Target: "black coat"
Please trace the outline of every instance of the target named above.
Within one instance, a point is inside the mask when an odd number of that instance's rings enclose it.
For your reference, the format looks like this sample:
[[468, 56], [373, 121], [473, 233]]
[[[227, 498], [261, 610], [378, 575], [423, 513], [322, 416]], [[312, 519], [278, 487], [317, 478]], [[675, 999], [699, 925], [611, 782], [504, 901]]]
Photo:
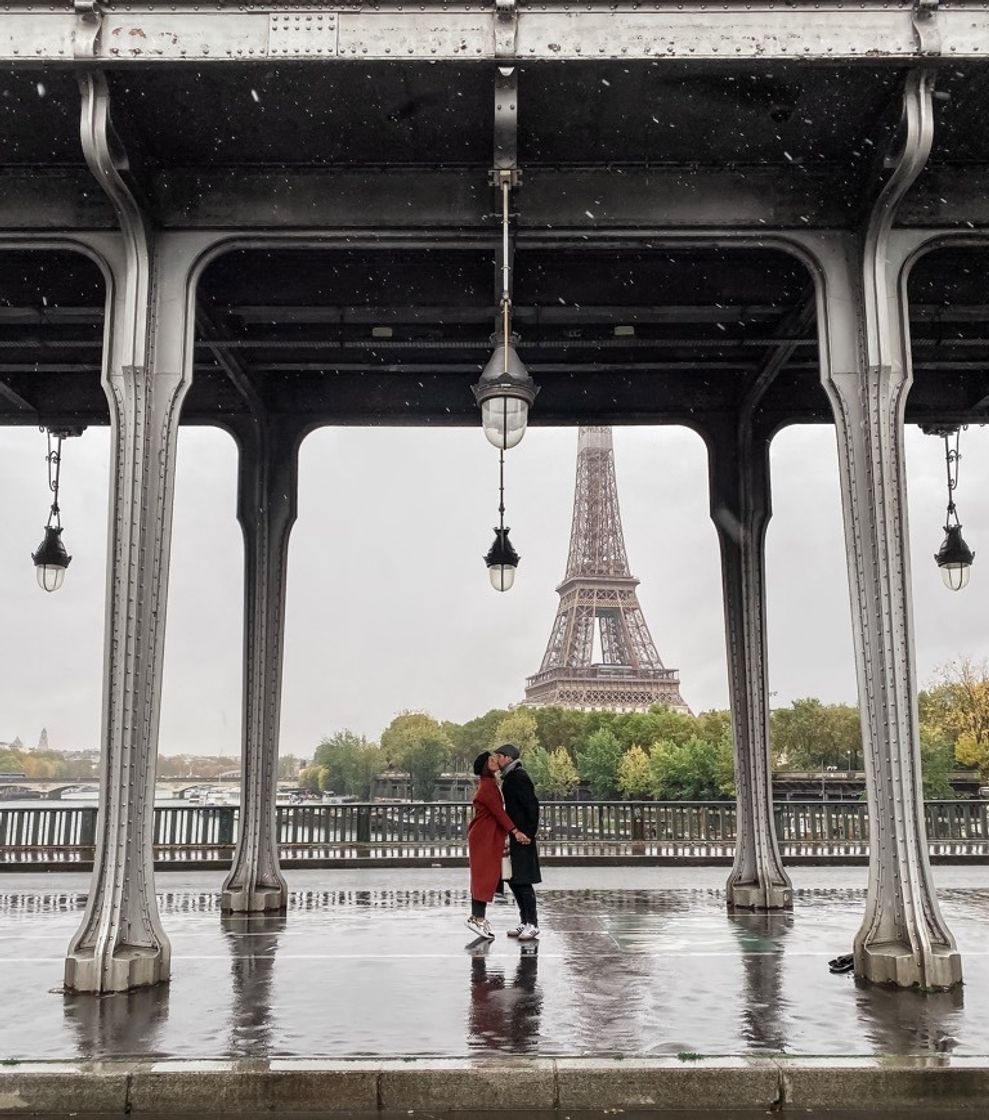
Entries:
[[541, 882], [541, 878], [536, 841], [539, 821], [539, 801], [536, 795], [531, 778], [521, 766], [516, 766], [503, 776], [502, 789], [506, 812], [517, 828], [533, 841], [525, 846], [510, 836], [510, 852], [512, 864], [512, 882], [519, 884], [535, 884]]

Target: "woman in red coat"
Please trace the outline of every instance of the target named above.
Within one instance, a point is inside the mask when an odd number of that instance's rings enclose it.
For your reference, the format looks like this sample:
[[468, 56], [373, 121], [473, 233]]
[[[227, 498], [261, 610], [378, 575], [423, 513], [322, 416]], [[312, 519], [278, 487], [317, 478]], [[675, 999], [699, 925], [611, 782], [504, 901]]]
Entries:
[[492, 940], [494, 935], [486, 918], [486, 906], [492, 900], [501, 876], [501, 863], [506, 837], [509, 832], [521, 843], [527, 843], [529, 838], [516, 828], [505, 812], [501, 792], [495, 777], [499, 770], [498, 762], [490, 752], [483, 752], [474, 761], [473, 769], [479, 780], [473, 800], [473, 816], [468, 828], [468, 849], [470, 869], [471, 913], [466, 922], [468, 928], [479, 937]]

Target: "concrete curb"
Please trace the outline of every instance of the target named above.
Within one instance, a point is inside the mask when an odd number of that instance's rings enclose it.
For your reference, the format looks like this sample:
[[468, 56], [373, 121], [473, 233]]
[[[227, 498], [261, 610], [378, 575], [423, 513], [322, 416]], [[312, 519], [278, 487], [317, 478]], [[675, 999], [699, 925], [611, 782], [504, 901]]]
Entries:
[[890, 1110], [899, 1114], [927, 1107], [983, 1112], [989, 1091], [989, 1057], [763, 1058], [642, 1059], [491, 1057], [459, 1059], [361, 1060], [133, 1060], [6, 1063], [0, 1070], [0, 1115], [40, 1113], [193, 1115], [277, 1112], [282, 1116], [342, 1112], [513, 1110], [531, 1114], [612, 1109], [662, 1110], [771, 1110], [798, 1113], [809, 1108]]

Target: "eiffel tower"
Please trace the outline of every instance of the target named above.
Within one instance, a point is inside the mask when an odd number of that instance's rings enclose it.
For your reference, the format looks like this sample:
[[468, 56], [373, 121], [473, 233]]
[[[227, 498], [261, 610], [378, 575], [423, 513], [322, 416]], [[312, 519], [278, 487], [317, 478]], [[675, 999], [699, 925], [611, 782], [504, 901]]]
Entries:
[[639, 581], [630, 574], [619, 510], [611, 428], [607, 426], [581, 426], [579, 432], [573, 520], [566, 576], [557, 589], [561, 600], [539, 672], [527, 679], [524, 704], [638, 712], [658, 703], [683, 711], [689, 711], [680, 694], [678, 671], [664, 667], [650, 634], [635, 592]]

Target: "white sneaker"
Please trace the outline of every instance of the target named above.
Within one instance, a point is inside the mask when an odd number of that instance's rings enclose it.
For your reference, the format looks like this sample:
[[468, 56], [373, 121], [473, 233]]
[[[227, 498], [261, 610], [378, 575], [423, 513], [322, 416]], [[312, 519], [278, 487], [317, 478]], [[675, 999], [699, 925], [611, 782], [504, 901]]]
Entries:
[[518, 934], [518, 940], [521, 942], [537, 940], [541, 931], [535, 925], [527, 924], [523, 926]]
[[520, 923], [520, 924], [513, 928], [508, 930], [506, 935], [510, 938], [519, 938], [523, 930], [526, 928], [525, 925]]
[[472, 915], [467, 917], [466, 922], [467, 927], [478, 937], [488, 940], [493, 940], [495, 935], [486, 919], [477, 918]]

